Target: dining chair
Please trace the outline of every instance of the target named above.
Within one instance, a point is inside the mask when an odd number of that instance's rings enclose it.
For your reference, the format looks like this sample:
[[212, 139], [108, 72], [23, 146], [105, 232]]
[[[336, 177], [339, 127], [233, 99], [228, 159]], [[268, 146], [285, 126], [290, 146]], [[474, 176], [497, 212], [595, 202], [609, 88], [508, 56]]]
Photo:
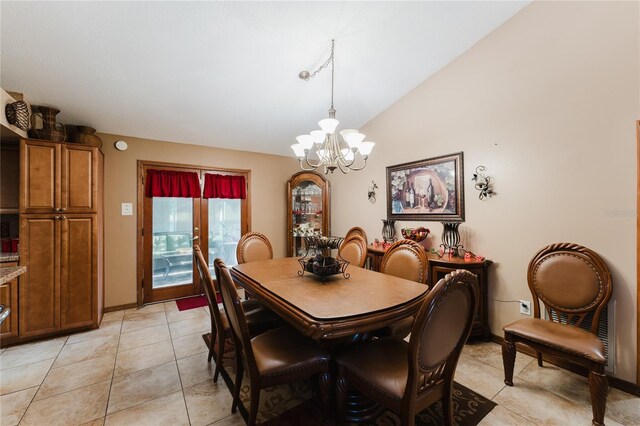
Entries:
[[242, 236], [238, 243], [236, 250], [236, 255], [238, 264], [242, 264], [255, 261], [268, 260], [273, 258], [273, 252], [271, 244], [266, 236], [257, 232], [251, 232]]
[[344, 260], [348, 261], [350, 265], [356, 266], [362, 268], [367, 260], [367, 245], [365, 240], [359, 235], [353, 234], [342, 242], [338, 250], [338, 256]]
[[345, 238], [345, 240], [349, 238], [350, 236], [354, 235], [358, 235], [364, 239], [365, 243], [365, 248], [368, 244], [368, 241], [366, 233], [363, 228], [359, 227], [351, 227], [347, 232]]
[[[604, 345], [597, 335], [601, 313], [611, 297], [612, 289], [611, 273], [605, 263], [595, 252], [581, 245], [569, 243], [555, 243], [547, 246], [538, 251], [529, 263], [527, 278], [534, 305], [534, 318], [522, 319], [503, 327], [504, 335], [502, 351], [506, 385], [513, 386], [513, 374], [517, 343], [526, 345], [536, 351], [539, 366], [542, 366], [542, 355], [546, 354], [552, 358], [570, 362], [589, 370], [588, 379], [593, 416], [592, 425], [604, 425], [604, 419], [608, 389], [608, 383], [605, 371], [606, 358]], [[580, 328], [589, 314], [592, 314], [590, 331]], [[544, 305], [549, 320], [541, 319], [540, 301]]]
[[[225, 312], [218, 307], [216, 286], [212, 278], [207, 264], [203, 256], [199, 245], [195, 244], [193, 245], [194, 260], [196, 264], [199, 277], [207, 300], [210, 313], [211, 325], [211, 331], [209, 335], [205, 335], [205, 339], [209, 344], [208, 363], [215, 357], [215, 366], [213, 382], [217, 382], [218, 376], [221, 370], [226, 338], [231, 336], [228, 320]], [[255, 335], [281, 324], [281, 320], [274, 313], [251, 300], [243, 302], [243, 306], [247, 314], [247, 323], [252, 334]]]
[[[428, 261], [425, 250], [417, 243], [411, 240], [403, 239], [392, 244], [385, 253], [381, 262], [380, 272], [402, 278], [421, 283], [426, 283], [427, 279]], [[376, 337], [385, 337], [391, 335], [403, 338], [409, 334], [413, 325], [414, 318], [410, 317], [402, 320], [395, 324], [383, 328], [373, 333]]]
[[228, 315], [236, 350], [236, 375], [233, 395], [232, 412], [236, 412], [244, 371], [244, 366], [246, 362], [250, 384], [250, 405], [248, 426], [255, 425], [259, 405], [260, 389], [309, 378], [317, 375], [319, 379], [319, 394], [322, 405], [323, 416], [331, 410], [329, 395], [331, 390], [331, 377], [329, 371], [330, 355], [315, 342], [305, 337], [290, 327], [282, 327], [268, 331], [252, 338], [250, 334], [244, 309], [228, 269], [220, 258], [213, 261], [220, 271], [220, 281], [223, 304]]
[[402, 426], [414, 426], [416, 414], [438, 400], [442, 401], [444, 424], [453, 425], [452, 391], [454, 374], [463, 347], [470, 333], [478, 303], [478, 288], [477, 277], [468, 271], [457, 270], [442, 278], [427, 295], [413, 325], [409, 342], [395, 337], [369, 340], [335, 357], [338, 368], [336, 395], [339, 420], [343, 420], [346, 412], [349, 389], [353, 386], [361, 393], [400, 415]]

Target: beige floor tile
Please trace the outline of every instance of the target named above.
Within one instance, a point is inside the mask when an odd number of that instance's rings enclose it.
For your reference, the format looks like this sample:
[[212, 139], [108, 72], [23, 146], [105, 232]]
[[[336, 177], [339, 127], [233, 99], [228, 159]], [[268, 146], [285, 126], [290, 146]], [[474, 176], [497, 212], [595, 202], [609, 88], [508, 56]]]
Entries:
[[173, 344], [177, 360], [187, 357], [204, 352], [208, 352], [208, 348], [205, 343], [202, 337], [202, 333], [198, 333], [174, 339], [173, 340]]
[[[534, 385], [523, 380], [521, 380], [512, 387], [507, 386], [492, 400], [500, 405], [520, 415], [533, 423], [548, 425], [591, 425], [592, 415], [591, 407], [583, 404], [568, 400], [551, 392]], [[610, 426], [618, 424], [606, 416], [604, 422]]]
[[640, 398], [631, 395], [616, 389], [610, 388], [607, 400], [606, 413], [606, 417], [625, 425], [640, 425]]
[[170, 340], [171, 338], [167, 324], [161, 324], [161, 325], [149, 327], [123, 333], [120, 336], [120, 341], [118, 351], [124, 351], [164, 341]]
[[185, 425], [189, 425], [189, 420], [182, 392], [178, 391], [170, 394], [112, 414], [108, 415], [105, 422], [105, 426], [127, 426], [131, 425], [146, 426], [158, 426], [165, 425], [170, 426]]
[[229, 416], [232, 402], [232, 396], [223, 379], [214, 384], [212, 380], [208, 380], [183, 390], [186, 402], [190, 420], [192, 426], [205, 426]]
[[240, 413], [236, 412], [235, 414], [232, 414], [212, 424], [212, 426], [246, 426], [246, 423]]
[[27, 409], [38, 389], [38, 386], [1, 396], [0, 399], [0, 425], [5, 426], [13, 426], [18, 424]]
[[117, 321], [121, 321], [123, 320], [125, 311], [123, 310], [118, 310], [120, 311], [115, 311], [106, 313], [103, 315], [102, 322], [103, 324], [108, 322]]
[[116, 353], [118, 347], [119, 335], [110, 335], [112, 336], [99, 337], [72, 344], [66, 344], [58, 356], [52, 368], [54, 368], [103, 356]]
[[[477, 360], [483, 362], [501, 370], [504, 371], [502, 356], [502, 346], [493, 342], [468, 342], [463, 349], [463, 353], [473, 357]], [[517, 352], [514, 370], [514, 375], [516, 375], [532, 362], [535, 359], [521, 352]]]
[[539, 387], [552, 392], [567, 399], [574, 401], [586, 406], [590, 406], [590, 397], [587, 379], [583, 377], [545, 362], [543, 367], [538, 367], [537, 361], [530, 364], [521, 372], [514, 377], [514, 384], [517, 384], [520, 380], [524, 380]]
[[56, 357], [59, 353], [67, 340], [67, 336], [58, 338], [11, 347], [0, 355], [0, 370], [8, 369], [23, 365], [45, 360]]
[[123, 376], [115, 377], [113, 381], [107, 414], [111, 414], [180, 390], [180, 381], [175, 361], [165, 364]]
[[165, 312], [179, 311], [176, 303], [173, 299], [172, 301], [168, 301], [163, 303]]
[[111, 379], [113, 374], [113, 368], [115, 360], [115, 354], [111, 354], [105, 356], [51, 369], [41, 386], [34, 400], [39, 400], [76, 389]]
[[67, 344], [73, 344], [90, 340], [98, 339], [111, 336], [119, 335], [121, 330], [122, 324], [118, 321], [114, 321], [101, 324], [99, 328], [94, 330], [74, 334], [69, 337]]
[[104, 424], [105, 418], [103, 417], [86, 423], [84, 423], [79, 426], [103, 426]]
[[215, 370], [215, 362], [207, 362], [207, 353], [205, 352], [193, 356], [181, 359], [177, 361], [181, 381], [183, 389], [187, 388], [212, 378]]
[[479, 361], [468, 355], [462, 354], [457, 366], [454, 378], [460, 384], [479, 393], [489, 399], [492, 399], [505, 385], [503, 371]]
[[194, 308], [196, 309], [191, 309], [183, 311], [166, 311], [167, 321], [170, 323], [184, 320], [192, 318], [201, 316], [207, 314], [200, 308]]
[[59, 426], [77, 425], [98, 419], [104, 416], [109, 394], [110, 380], [102, 382], [57, 395], [53, 397], [33, 402], [29, 407], [20, 425], [28, 426], [32, 425], [37, 426], [47, 425], [48, 426]]
[[165, 341], [145, 346], [125, 351], [118, 351], [115, 367], [114, 377], [125, 375], [141, 370], [164, 364], [171, 361], [175, 360], [174, 351], [173, 347], [170, 341]]
[[124, 320], [122, 326], [122, 333], [127, 332], [145, 328], [150, 327], [166, 324], [166, 317], [164, 311], [160, 312], [156, 312], [132, 314], [125, 314]]
[[169, 326], [172, 338], [174, 339], [188, 335], [198, 333], [202, 334], [209, 331], [211, 327], [210, 318], [201, 313], [197, 316], [192, 318], [176, 322], [170, 323]]
[[1, 371], [0, 374], [0, 395], [3, 395], [29, 388], [34, 386], [38, 386], [43, 382], [53, 363], [55, 358], [41, 361]]
[[125, 309], [125, 316], [131, 314], [142, 314], [151, 313], [164, 312], [164, 303], [155, 303], [136, 308]]
[[484, 417], [478, 425], [481, 426], [533, 426], [536, 424], [531, 422], [511, 411], [499, 405], [497, 405]]

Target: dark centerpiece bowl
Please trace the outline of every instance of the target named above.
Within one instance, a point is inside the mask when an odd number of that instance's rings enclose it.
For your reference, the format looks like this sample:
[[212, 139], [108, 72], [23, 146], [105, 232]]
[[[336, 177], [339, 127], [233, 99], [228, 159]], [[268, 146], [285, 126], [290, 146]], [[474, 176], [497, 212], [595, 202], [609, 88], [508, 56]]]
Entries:
[[314, 257], [308, 258], [302, 258], [298, 260], [304, 270], [297, 272], [301, 277], [305, 271], [317, 276], [324, 282], [327, 277], [337, 274], [342, 273], [345, 278], [349, 278], [349, 274], [345, 272], [348, 262], [344, 260], [318, 254]]
[[401, 228], [401, 232], [404, 238], [412, 240], [416, 242], [420, 242], [424, 240], [429, 234], [430, 230], [424, 227], [420, 227], [418, 228]]

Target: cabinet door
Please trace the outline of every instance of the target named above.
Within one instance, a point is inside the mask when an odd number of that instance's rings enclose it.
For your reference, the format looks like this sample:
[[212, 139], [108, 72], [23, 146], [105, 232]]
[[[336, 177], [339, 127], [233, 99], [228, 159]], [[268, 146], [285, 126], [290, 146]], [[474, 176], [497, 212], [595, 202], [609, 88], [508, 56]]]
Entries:
[[97, 324], [97, 261], [98, 257], [97, 220], [97, 215], [92, 214], [84, 215], [65, 215], [61, 221], [61, 235], [60, 282], [60, 309], [61, 329], [69, 329]]
[[59, 264], [58, 260], [60, 245], [59, 241], [60, 229], [60, 221], [53, 215], [22, 215], [20, 221], [20, 264], [28, 269], [20, 278], [19, 295], [19, 321], [20, 333], [22, 337], [36, 336], [54, 332], [59, 329]]
[[[7, 340], [16, 337], [18, 333], [18, 277], [6, 283], [0, 285], [0, 303], [11, 309], [10, 315], [4, 321], [0, 329], [0, 340]], [[0, 267], [16, 266], [17, 262], [1, 263]]]
[[20, 212], [25, 213], [52, 213], [60, 204], [61, 199], [60, 188], [60, 160], [61, 144], [37, 141], [21, 141], [21, 167], [20, 190]]
[[98, 149], [90, 146], [80, 146], [64, 145], [62, 150], [61, 193], [61, 211], [65, 213], [85, 213], [97, 211], [98, 158]]

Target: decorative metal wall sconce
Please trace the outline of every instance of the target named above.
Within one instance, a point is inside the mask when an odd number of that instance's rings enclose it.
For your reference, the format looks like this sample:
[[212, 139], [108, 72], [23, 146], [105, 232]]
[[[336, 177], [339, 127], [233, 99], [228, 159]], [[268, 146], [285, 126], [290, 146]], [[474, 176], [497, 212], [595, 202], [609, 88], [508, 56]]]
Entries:
[[376, 183], [372, 180], [372, 185], [368, 190], [368, 199], [371, 203], [375, 203], [376, 201], [376, 197], [375, 190], [379, 188], [378, 187]]
[[472, 179], [475, 183], [475, 189], [481, 192], [479, 194], [479, 199], [483, 200], [486, 198], [496, 194], [492, 188], [492, 178], [484, 173], [487, 167], [481, 165], [475, 168], [476, 169]]
[[460, 244], [460, 236], [458, 228], [461, 222], [442, 222], [443, 225], [442, 244], [440, 244], [441, 252], [438, 257], [441, 258], [446, 254], [450, 256], [455, 256], [460, 257], [460, 249], [463, 249], [464, 246]]

